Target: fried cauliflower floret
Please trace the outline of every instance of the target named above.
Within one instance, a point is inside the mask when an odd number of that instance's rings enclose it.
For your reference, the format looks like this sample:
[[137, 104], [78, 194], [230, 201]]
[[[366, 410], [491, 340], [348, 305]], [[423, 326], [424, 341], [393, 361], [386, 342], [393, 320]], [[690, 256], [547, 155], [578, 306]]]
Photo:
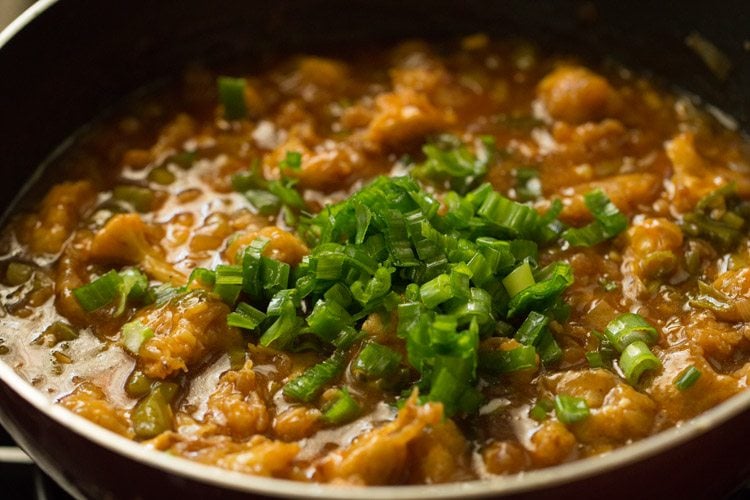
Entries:
[[296, 265], [309, 253], [309, 249], [299, 238], [288, 232], [276, 226], [268, 226], [257, 231], [253, 231], [239, 235], [233, 239], [224, 252], [225, 256], [229, 261], [239, 263], [241, 259], [240, 251], [251, 244], [257, 237], [264, 237], [270, 239], [264, 249], [263, 254], [267, 257], [281, 261], [291, 265]]
[[20, 241], [28, 244], [31, 251], [35, 253], [56, 253], [60, 251], [64, 243], [70, 236], [84, 212], [92, 205], [96, 198], [95, 189], [89, 181], [78, 181], [76, 182], [65, 182], [55, 185], [47, 194], [43, 200], [38, 214], [23, 219], [17, 232]]
[[683, 242], [683, 235], [681, 229], [675, 223], [663, 218], [647, 218], [632, 225], [627, 229], [628, 245], [626, 252], [626, 261], [629, 261], [633, 271], [641, 280], [648, 280], [667, 276], [673, 273], [677, 268], [679, 251]]
[[[733, 377], [717, 373], [702, 355], [697, 354], [689, 349], [672, 352], [662, 358], [663, 368], [647, 389], [648, 394], [659, 404], [659, 411], [662, 417], [670, 424], [674, 424], [682, 420], [689, 419], [711, 408], [744, 389], [745, 384]], [[675, 385], [675, 381], [686, 367], [693, 365], [702, 373], [694, 385], [685, 390], [679, 390]]]
[[97, 386], [89, 382], [85, 382], [77, 386], [75, 390], [61, 399], [60, 404], [69, 410], [101, 426], [126, 437], [133, 438], [133, 433], [125, 410], [117, 408], [107, 400], [105, 393]]
[[597, 121], [614, 115], [620, 106], [619, 98], [616, 92], [605, 78], [585, 68], [576, 66], [562, 66], [549, 74], [541, 81], [537, 88], [537, 94], [550, 116], [554, 119], [576, 124], [591, 121]]
[[564, 196], [563, 200], [565, 204], [561, 217], [564, 221], [574, 223], [582, 223], [590, 220], [591, 215], [584, 201], [584, 195], [592, 190], [599, 189], [603, 190], [620, 210], [627, 214], [635, 213], [640, 205], [649, 204], [657, 198], [662, 188], [662, 180], [659, 176], [648, 173], [634, 173], [617, 175], [603, 179], [584, 183], [563, 190], [563, 192], [572, 192], [572, 196]]
[[435, 425], [429, 427], [409, 446], [411, 456], [419, 457], [411, 471], [410, 483], [424, 483], [429, 484], [442, 483], [467, 479], [465, 472], [468, 468], [469, 458], [469, 444], [452, 419], [447, 419]]
[[204, 463], [243, 473], [268, 477], [287, 478], [293, 469], [294, 461], [300, 450], [299, 444], [272, 440], [266, 437], [257, 435], [244, 442], [238, 442], [229, 437], [215, 434], [215, 430], [211, 425], [205, 426], [190, 425], [180, 429], [180, 433], [168, 431], [145, 443], [149, 447]]
[[110, 219], [103, 228], [94, 235], [90, 250], [90, 255], [93, 259], [138, 265], [150, 276], [160, 281], [178, 284], [185, 282], [185, 277], [165, 260], [162, 249], [155, 242], [161, 235], [158, 229], [145, 223], [138, 214], [118, 214]]
[[208, 402], [207, 418], [226, 432], [237, 438], [245, 438], [265, 431], [269, 426], [270, 417], [265, 402], [260, 393], [260, 387], [251, 361], [247, 361], [243, 369], [229, 371], [222, 375], [217, 387], [209, 397]]
[[141, 345], [139, 353], [139, 365], [146, 375], [153, 378], [163, 379], [197, 365], [208, 356], [222, 348], [241, 343], [241, 338], [237, 330], [228, 326], [226, 322], [226, 317], [230, 311], [227, 305], [201, 291], [195, 291], [173, 299], [163, 306], [146, 308], [135, 318], [152, 329], [155, 335]]
[[601, 449], [602, 446], [616, 446], [648, 435], [652, 432], [658, 407], [652, 399], [619, 380], [613, 373], [601, 369], [575, 371], [570, 371], [551, 377], [557, 394], [564, 394], [585, 399], [590, 411], [589, 417], [579, 422], [570, 425], [569, 429], [582, 444], [592, 444]]
[[302, 406], [299, 406], [290, 408], [275, 416], [273, 422], [273, 429], [275, 436], [284, 441], [294, 441], [309, 437], [319, 430], [321, 423], [321, 412], [316, 408], [310, 408]]
[[370, 485], [398, 484], [408, 479], [409, 449], [410, 445], [423, 434], [428, 427], [437, 425], [442, 419], [443, 413], [442, 404], [429, 403], [419, 406], [416, 401], [416, 396], [412, 396], [394, 421], [372, 430], [360, 436], [349, 446], [332, 452], [317, 462], [316, 467], [320, 480], [328, 482], [333, 481], [353, 484]]
[[695, 135], [687, 131], [676, 136], [665, 144], [666, 153], [672, 163], [673, 169], [670, 188], [670, 197], [678, 211], [685, 212], [691, 210], [701, 198], [721, 186], [735, 181], [738, 193], [744, 196], [750, 195], [750, 178], [745, 174], [731, 170], [721, 165], [714, 164], [700, 155], [695, 144]]
[[435, 107], [424, 94], [407, 89], [396, 92], [380, 94], [376, 99], [377, 112], [370, 123], [364, 138], [378, 149], [389, 149], [404, 145], [422, 138], [428, 134], [439, 131], [447, 126], [456, 119], [450, 111], [442, 111]]

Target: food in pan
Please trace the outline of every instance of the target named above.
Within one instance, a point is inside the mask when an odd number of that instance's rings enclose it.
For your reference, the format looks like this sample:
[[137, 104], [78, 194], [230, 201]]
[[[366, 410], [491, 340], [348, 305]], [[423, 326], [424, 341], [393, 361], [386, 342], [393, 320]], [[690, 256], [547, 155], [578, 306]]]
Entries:
[[389, 49], [363, 50], [342, 57], [299, 56], [242, 70], [188, 69], [180, 82], [136, 96], [79, 136], [26, 195], [2, 235], [0, 344], [3, 360], [59, 404], [107, 429], [157, 450], [235, 471], [294, 480], [370, 485], [461, 481], [546, 467], [611, 451], [690, 419], [744, 389], [749, 371], [750, 247], [746, 237], [750, 190], [746, 144], [725, 116], [712, 116], [695, 102], [613, 64], [593, 69], [570, 57], [548, 55], [526, 42], [495, 42], [477, 34], [453, 44], [403, 43]]

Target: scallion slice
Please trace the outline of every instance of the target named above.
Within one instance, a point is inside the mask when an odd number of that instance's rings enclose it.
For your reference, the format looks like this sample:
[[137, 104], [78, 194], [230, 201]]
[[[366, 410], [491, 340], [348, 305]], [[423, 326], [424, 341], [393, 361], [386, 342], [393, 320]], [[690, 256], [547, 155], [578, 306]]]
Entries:
[[623, 313], [618, 316], [607, 325], [605, 332], [606, 337], [619, 352], [623, 352], [629, 344], [635, 341], [641, 341], [649, 345], [653, 345], [658, 339], [659, 335], [657, 330], [640, 315], [632, 313]]
[[558, 394], [555, 398], [554, 402], [556, 417], [563, 423], [567, 425], [576, 423], [584, 420], [589, 417], [590, 411], [585, 399], [562, 394]]
[[322, 392], [325, 386], [334, 380], [343, 370], [345, 362], [345, 357], [343, 351], [336, 351], [334, 355], [322, 362], [312, 366], [283, 386], [283, 394], [288, 398], [302, 402], [309, 403], [316, 399]]
[[387, 377], [395, 372], [398, 368], [401, 362], [401, 355], [389, 348], [380, 344], [373, 342], [368, 342], [362, 349], [354, 361], [352, 368], [353, 373], [368, 379], [375, 379]]
[[619, 365], [622, 372], [629, 384], [636, 385], [644, 372], [657, 369], [661, 367], [661, 363], [657, 357], [651, 352], [647, 344], [640, 340], [636, 340], [628, 345], [620, 356]]
[[121, 332], [121, 342], [124, 348], [133, 355], [138, 355], [142, 344], [154, 336], [153, 330], [138, 320], [135, 320], [123, 325]]
[[241, 301], [236, 307], [235, 311], [231, 313], [227, 316], [227, 324], [230, 326], [237, 327], [249, 330], [255, 330], [267, 316], [263, 312], [248, 304]]
[[247, 117], [247, 106], [245, 100], [245, 91], [247, 83], [245, 79], [241, 78], [235, 78], [224, 76], [220, 76], [217, 81], [218, 87], [219, 98], [224, 110], [224, 117], [228, 120], [237, 120]]
[[90, 283], [77, 288], [73, 290], [73, 294], [85, 312], [92, 312], [110, 304], [120, 295], [123, 281], [121, 276], [114, 269], [96, 279]]
[[675, 378], [674, 383], [678, 390], [684, 391], [692, 387], [698, 380], [702, 375], [701, 371], [697, 369], [694, 365], [690, 365], [679, 373], [677, 377]]
[[331, 403], [324, 408], [322, 417], [324, 421], [332, 425], [340, 425], [355, 419], [360, 414], [361, 410], [360, 406], [350, 394], [346, 388], [341, 388], [335, 395]]
[[626, 229], [628, 220], [626, 216], [620, 212], [603, 191], [598, 189], [584, 195], [584, 201], [595, 220], [591, 223], [581, 228], [569, 228], [562, 233], [562, 238], [574, 246], [592, 246], [614, 237]]

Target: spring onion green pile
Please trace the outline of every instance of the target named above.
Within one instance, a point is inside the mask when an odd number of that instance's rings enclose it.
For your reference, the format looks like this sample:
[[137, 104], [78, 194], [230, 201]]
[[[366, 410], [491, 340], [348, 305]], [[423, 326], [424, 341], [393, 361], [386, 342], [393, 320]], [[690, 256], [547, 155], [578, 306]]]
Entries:
[[[395, 389], [406, 395], [417, 385], [423, 401], [441, 401], [448, 415], [474, 412], [483, 400], [476, 386], [480, 374], [490, 376], [557, 364], [563, 353], [549, 330], [550, 322], [565, 320], [568, 310], [561, 296], [573, 281], [572, 268], [562, 260], [540, 266], [538, 251], [544, 245], [592, 246], [618, 235], [628, 222], [601, 190], [584, 196], [594, 221], [581, 228], [567, 228], [556, 218], [563, 207], [556, 200], [544, 215], [528, 205], [505, 198], [486, 183], [480, 184], [493, 150], [492, 140], [482, 140], [476, 156], [465, 147], [443, 139], [441, 145], [425, 145], [425, 161], [413, 168], [413, 177], [379, 177], [344, 201], [327, 207], [315, 216], [300, 216], [303, 203], [291, 180], [264, 181], [256, 169], [235, 177], [234, 185], [262, 215], [285, 209], [312, 250], [297, 267], [263, 255], [269, 240], [259, 236], [237, 256], [236, 265], [218, 265], [215, 270], [195, 269], [189, 280], [200, 282], [233, 308], [227, 324], [248, 331], [261, 345], [284, 350], [315, 349], [328, 357], [289, 381], [282, 389], [288, 399], [314, 404], [325, 390], [346, 369], [353, 347], [358, 351], [350, 366], [356, 376], [371, 380], [395, 381], [397, 373], [411, 372], [410, 382]], [[655, 330], [636, 315], [622, 315], [609, 326], [606, 339], [621, 354], [620, 363], [627, 379], [634, 383], [658, 362], [647, 346], [655, 341]], [[109, 273], [74, 292], [85, 310], [92, 311], [118, 299], [120, 313], [125, 299], [143, 300], [146, 293], [136, 270]], [[405, 356], [392, 348], [364, 338], [363, 322], [376, 312], [395, 323], [394, 333], [405, 343]], [[359, 410], [356, 402], [343, 388], [323, 407], [325, 420], [338, 423], [353, 418]], [[588, 414], [585, 403], [568, 397], [556, 400], [553, 408], [560, 417], [574, 423]], [[133, 352], [154, 333], [133, 321], [126, 325], [126, 347]], [[491, 336], [512, 336], [519, 346], [509, 350], [479, 349], [480, 340]], [[424, 190], [415, 178], [453, 188], [438, 199]], [[187, 290], [162, 286], [150, 292], [153, 300], [162, 301]], [[234, 82], [225, 81], [227, 113], [242, 112], [233, 102]], [[300, 155], [289, 153], [283, 169], [299, 169]], [[589, 360], [601, 362], [601, 353], [595, 352]]]

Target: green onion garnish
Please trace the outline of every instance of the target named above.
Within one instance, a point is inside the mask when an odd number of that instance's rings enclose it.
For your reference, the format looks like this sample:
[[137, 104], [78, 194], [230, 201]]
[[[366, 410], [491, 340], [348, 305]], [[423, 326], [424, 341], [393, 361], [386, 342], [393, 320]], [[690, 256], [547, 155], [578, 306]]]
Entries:
[[479, 368], [482, 372], [494, 375], [498, 375], [528, 369], [535, 369], [537, 366], [537, 352], [533, 346], [522, 346], [507, 350], [479, 351]]
[[249, 330], [254, 330], [266, 318], [266, 314], [250, 305], [241, 301], [237, 306], [234, 312], [230, 313], [227, 317], [227, 324], [230, 326], [237, 327]]
[[309, 403], [318, 397], [322, 392], [325, 386], [331, 382], [343, 371], [345, 360], [344, 355], [342, 351], [337, 351], [334, 355], [326, 360], [311, 367], [284, 385], [283, 392], [286, 397], [302, 402]]
[[346, 388], [338, 390], [331, 403], [324, 408], [322, 417], [324, 421], [332, 425], [339, 425], [355, 419], [359, 414], [361, 410], [360, 406], [352, 397]]
[[248, 112], [245, 100], [245, 91], [247, 83], [245, 79], [222, 76], [217, 79], [219, 98], [224, 110], [224, 117], [228, 120], [238, 120], [246, 117]]
[[589, 247], [612, 238], [626, 229], [627, 225], [627, 217], [619, 211], [603, 191], [598, 189], [583, 196], [586, 205], [594, 218], [593, 222], [581, 228], [569, 228], [562, 233], [562, 238], [567, 241], [573, 246], [580, 246]]
[[658, 339], [659, 335], [657, 330], [640, 315], [632, 313], [625, 313], [618, 316], [607, 325], [605, 332], [606, 337], [619, 352], [623, 352], [628, 345], [635, 341], [641, 341], [649, 345], [653, 345]]
[[122, 326], [121, 342], [127, 351], [134, 355], [138, 355], [141, 345], [146, 341], [154, 336], [153, 330], [138, 320], [134, 320]]
[[701, 376], [701, 371], [697, 369], [694, 365], [690, 365], [690, 366], [681, 371], [675, 379], [674, 384], [680, 391], [684, 391], [688, 389], [694, 385], [698, 380]]
[[620, 368], [629, 384], [633, 385], [637, 384], [642, 374], [646, 371], [655, 370], [661, 367], [661, 363], [657, 357], [651, 352], [647, 344], [640, 340], [636, 340], [628, 345], [622, 353], [619, 362]]
[[528, 261], [525, 261], [502, 280], [502, 282], [511, 298], [516, 296], [522, 291], [536, 284]]
[[401, 355], [389, 348], [380, 344], [373, 342], [368, 342], [362, 349], [354, 361], [352, 368], [353, 373], [360, 375], [368, 379], [375, 379], [388, 377], [394, 373], [398, 368], [401, 362]]
[[590, 411], [585, 399], [562, 394], [558, 394], [555, 398], [554, 402], [555, 412], [558, 419], [561, 422], [565, 424], [573, 424], [584, 420], [590, 415]]
[[220, 265], [216, 267], [216, 273], [214, 291], [223, 301], [232, 306], [237, 300], [243, 284], [243, 270], [241, 266], [237, 265]]
[[122, 285], [122, 278], [115, 270], [111, 270], [90, 283], [73, 290], [73, 294], [85, 312], [91, 312], [106, 306], [111, 303], [119, 296]]

